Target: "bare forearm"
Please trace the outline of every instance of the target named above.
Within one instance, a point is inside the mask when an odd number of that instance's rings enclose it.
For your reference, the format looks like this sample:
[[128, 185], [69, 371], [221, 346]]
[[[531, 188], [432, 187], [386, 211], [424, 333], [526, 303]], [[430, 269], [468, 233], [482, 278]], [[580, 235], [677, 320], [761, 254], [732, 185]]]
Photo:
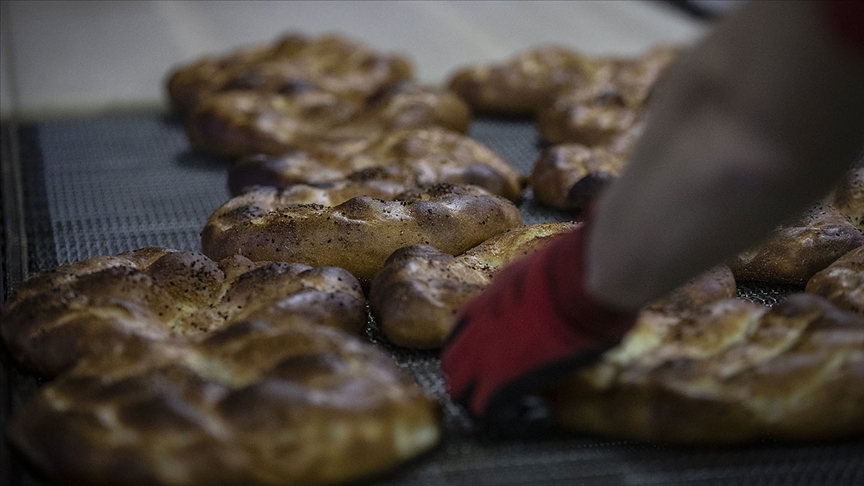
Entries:
[[657, 95], [649, 124], [626, 173], [598, 202], [588, 252], [588, 286], [598, 298], [618, 309], [635, 309], [655, 299], [697, 274], [756, 243], [783, 220], [793, 217], [826, 192], [862, 147], [864, 131], [864, 55], [841, 47], [811, 2], [758, 2], [744, 6], [671, 71], [666, 83]]

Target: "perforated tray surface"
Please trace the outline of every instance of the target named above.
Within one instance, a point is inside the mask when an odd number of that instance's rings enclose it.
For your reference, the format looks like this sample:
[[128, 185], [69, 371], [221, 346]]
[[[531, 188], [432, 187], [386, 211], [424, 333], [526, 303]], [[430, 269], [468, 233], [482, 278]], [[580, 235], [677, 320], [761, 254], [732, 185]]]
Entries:
[[[226, 161], [191, 151], [180, 125], [158, 113], [134, 113], [54, 121], [3, 129], [3, 188], [20, 190], [20, 201], [6, 193], [3, 198], [3, 291], [0, 298], [6, 298], [25, 275], [94, 256], [112, 254], [152, 245], [198, 251], [200, 232], [208, 215], [227, 199]], [[440, 399], [445, 413], [445, 439], [440, 447], [392, 473], [369, 481], [373, 484], [390, 485], [454, 484], [459, 485], [573, 484], [594, 485], [864, 485], [864, 440], [827, 443], [794, 444], [766, 441], [731, 447], [677, 447], [566, 434], [546, 428], [542, 420], [521, 424], [507, 436], [475, 426], [463, 412], [446, 399], [437, 353], [402, 350], [386, 343], [370, 317], [367, 338], [389, 352], [400, 365]], [[531, 122], [478, 120], [472, 126], [470, 135], [489, 146], [527, 175], [539, 151]], [[3, 389], [2, 416], [4, 423], [37, 389], [39, 382], [11, 362], [3, 350]], [[2, 484], [19, 485], [48, 484], [3, 442]], [[797, 289], [741, 285], [738, 296], [770, 305]], [[568, 219], [568, 215], [537, 206], [529, 193], [521, 207], [526, 223]]]

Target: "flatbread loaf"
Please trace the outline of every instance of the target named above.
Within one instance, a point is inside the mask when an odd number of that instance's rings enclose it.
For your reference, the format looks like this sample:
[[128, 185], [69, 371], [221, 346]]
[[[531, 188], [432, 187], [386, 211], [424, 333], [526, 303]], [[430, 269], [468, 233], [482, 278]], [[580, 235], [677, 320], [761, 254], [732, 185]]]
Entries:
[[372, 282], [369, 293], [370, 308], [382, 332], [391, 342], [404, 347], [425, 349], [441, 347], [455, 324], [456, 313], [466, 302], [489, 284], [495, 273], [506, 264], [537, 249], [552, 237], [574, 228], [575, 223], [546, 223], [511, 229], [493, 237], [456, 257], [427, 245], [413, 245], [396, 250], [386, 261], [381, 271]]
[[210, 485], [214, 484], [313, 485], [341, 483], [385, 471], [433, 447], [441, 439], [439, 405], [397, 367], [387, 355], [349, 333], [300, 321], [286, 327], [255, 320], [234, 323], [193, 344], [138, 347], [92, 357], [48, 384], [14, 417], [9, 426], [9, 440], [45, 474], [64, 483], [113, 485], [128, 484]]
[[617, 61], [599, 77], [589, 83], [575, 84], [559, 89], [548, 104], [537, 112], [537, 126], [542, 139], [553, 146], [543, 151], [534, 166], [528, 183], [541, 204], [565, 211], [579, 212], [585, 209], [609, 183], [620, 176], [642, 131], [651, 94], [667, 69], [682, 52], [680, 48], [663, 46], [653, 48], [640, 57]]
[[731, 259], [728, 263], [738, 281], [753, 281], [776, 284], [805, 285], [811, 277], [854, 248], [864, 245], [864, 234], [853, 225], [847, 217], [832, 207], [820, 204], [812, 207], [797, 221], [780, 226], [767, 241]]
[[845, 215], [864, 233], [864, 168], [855, 168], [849, 170], [840, 180], [833, 193], [830, 204], [832, 206]]
[[537, 111], [537, 125], [541, 138], [549, 144], [576, 143], [590, 147], [605, 146], [643, 120], [647, 109], [649, 97], [668, 68], [683, 53], [681, 48], [660, 45], [637, 57], [617, 60], [604, 72], [604, 76], [595, 77], [591, 82], [571, 84], [558, 90], [551, 96], [548, 104]]
[[293, 95], [311, 90], [331, 93], [345, 100], [361, 103], [382, 89], [396, 82], [412, 78], [412, 65], [405, 57], [379, 53], [351, 39], [334, 35], [326, 35], [313, 38], [289, 33], [270, 44], [248, 47], [220, 56], [205, 57], [179, 67], [168, 76], [167, 89], [172, 105], [179, 114], [187, 113], [201, 102], [216, 93], [230, 91], [253, 91]]
[[537, 201], [543, 205], [570, 212], [580, 212], [586, 209], [608, 185], [619, 177], [626, 166], [633, 144], [641, 131], [641, 126], [637, 126], [607, 146], [590, 147], [579, 144], [562, 144], [543, 150], [534, 165], [529, 180], [529, 184]]
[[401, 371], [388, 356], [357, 337], [366, 322], [365, 300], [358, 281], [345, 270], [276, 262], [255, 262], [236, 255], [216, 263], [200, 254], [161, 248], [147, 248], [109, 257], [96, 257], [40, 274], [24, 282], [3, 309], [2, 335], [14, 358], [43, 375], [56, 377], [10, 421], [9, 440], [49, 478], [73, 484], [298, 484], [332, 484], [382, 472], [434, 446], [440, 438], [440, 413], [437, 402]]
[[278, 155], [294, 150], [315, 150], [328, 151], [334, 155], [349, 156], [393, 130], [440, 127], [459, 132], [466, 132], [470, 119], [470, 113], [464, 102], [451, 92], [406, 82], [402, 82], [383, 90], [373, 98], [361, 104], [324, 91], [309, 91], [292, 95], [251, 91], [231, 91], [210, 96], [200, 102], [190, 112], [185, 121], [186, 132], [192, 145], [200, 151], [228, 157], [239, 157], [259, 154]]
[[864, 434], [864, 322], [864, 317], [839, 310], [821, 297], [797, 293], [772, 308], [736, 299], [717, 301], [692, 314], [676, 315], [645, 311], [621, 345], [606, 353], [598, 364], [577, 372], [549, 394], [554, 417], [564, 428], [630, 439], [683, 443], [731, 443], [771, 437], [793, 440], [823, 440]]
[[401, 247], [416, 244], [427, 244], [451, 254], [459, 254], [495, 235], [523, 224], [519, 210], [509, 201], [475, 186], [440, 185], [416, 189], [400, 195], [395, 200], [386, 201], [365, 196], [353, 198], [336, 206], [297, 204], [280, 191], [272, 188], [262, 188], [231, 199], [209, 217], [202, 235], [203, 253], [216, 260], [239, 254], [255, 261], [281, 261], [300, 262], [314, 266], [334, 266], [347, 269], [365, 285], [369, 284], [391, 254]]
[[341, 268], [312, 268], [306, 265], [277, 262], [253, 262], [240, 255], [232, 255], [221, 261], [214, 261], [199, 253], [152, 247], [112, 256], [95, 257], [40, 274], [24, 282], [3, 308], [2, 335], [12, 356], [41, 375], [54, 376], [72, 367], [83, 358], [114, 353], [120, 345], [147, 347], [153, 342], [164, 343], [194, 341], [239, 320], [266, 319], [271, 323], [289, 325], [297, 321], [338, 328], [357, 334], [366, 325], [365, 298], [356, 279]]
[[[498, 271], [511, 262], [536, 250], [556, 236], [576, 228], [578, 223], [543, 223], [513, 229], [494, 237], [455, 257], [425, 245], [416, 245], [403, 248], [393, 253], [373, 281], [369, 293], [370, 308], [383, 334], [392, 342], [400, 346], [423, 349], [441, 347], [455, 325], [456, 315], [461, 307], [487, 286]], [[681, 312], [704, 303], [735, 296], [736, 286], [731, 271], [724, 265], [708, 272], [652, 305], [652, 309], [668, 312]]]
[[400, 193], [418, 186], [443, 183], [476, 185], [515, 202], [520, 200], [524, 179], [513, 167], [484, 145], [462, 134], [438, 127], [422, 129], [393, 131], [351, 153], [326, 151], [320, 147], [313, 147], [306, 151], [294, 151], [275, 157], [260, 155], [240, 159], [229, 169], [228, 182], [232, 194], [237, 195], [252, 187], [267, 186], [286, 188], [299, 184], [313, 185], [321, 194], [330, 194], [331, 206], [351, 198], [346, 196], [336, 203], [336, 193], [362, 195], [384, 199], [391, 199]]
[[568, 48], [559, 46], [542, 46], [519, 53], [501, 63], [469, 66], [456, 70], [448, 83], [449, 88], [464, 98], [474, 112], [485, 115], [526, 117], [533, 116], [538, 107], [545, 103], [554, 92], [566, 85], [592, 83], [598, 78], [602, 78], [611, 67], [610, 61], [590, 58]]
[[825, 269], [815, 274], [806, 285], [805, 292], [822, 296], [830, 301], [839, 308], [864, 315], [864, 246], [860, 246], [835, 261]]

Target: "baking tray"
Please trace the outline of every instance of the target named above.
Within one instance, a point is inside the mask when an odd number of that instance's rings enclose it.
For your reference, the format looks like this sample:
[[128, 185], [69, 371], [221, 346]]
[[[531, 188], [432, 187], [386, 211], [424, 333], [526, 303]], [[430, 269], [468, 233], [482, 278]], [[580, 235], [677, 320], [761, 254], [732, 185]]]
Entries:
[[[136, 112], [44, 121], [20, 125], [9, 123], [2, 126], [2, 224], [1, 299], [6, 299], [25, 276], [86, 258], [155, 245], [195, 251], [200, 250], [200, 232], [208, 215], [229, 197], [226, 185], [227, 160], [191, 151], [181, 126], [173, 119], [159, 112]], [[444, 412], [445, 437], [440, 447], [386, 475], [361, 482], [376, 485], [534, 485], [557, 484], [608, 485], [864, 485], [864, 439], [824, 443], [792, 444], [768, 440], [743, 445], [719, 447], [680, 447], [563, 433], [547, 427], [541, 413], [517, 425], [512, 433], [504, 434], [479, 427], [445, 397], [438, 356], [436, 352], [407, 350], [390, 345], [379, 333], [373, 319], [368, 320], [367, 338], [390, 353], [398, 364], [441, 401]], [[526, 175], [540, 151], [532, 122], [482, 119], [474, 121], [469, 134], [489, 146]], [[5, 432], [7, 420], [38, 388], [40, 381], [16, 366], [2, 349], [3, 400], [0, 408]], [[21, 486], [49, 484], [3, 441], [0, 468], [4, 485]], [[738, 296], [770, 306], [798, 288], [741, 284]], [[521, 207], [526, 223], [569, 219], [569, 215], [537, 206], [529, 191]]]

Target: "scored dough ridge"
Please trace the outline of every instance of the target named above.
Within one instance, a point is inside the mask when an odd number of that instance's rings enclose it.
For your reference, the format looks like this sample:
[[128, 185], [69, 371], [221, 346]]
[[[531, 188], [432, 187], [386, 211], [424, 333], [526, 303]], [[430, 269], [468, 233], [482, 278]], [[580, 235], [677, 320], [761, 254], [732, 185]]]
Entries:
[[254, 262], [238, 255], [216, 262], [199, 253], [147, 247], [115, 256], [92, 258], [37, 275], [23, 283], [3, 309], [2, 333], [13, 357], [45, 376], [56, 376], [10, 422], [8, 439], [50, 478], [85, 484], [331, 484], [385, 471], [433, 447], [440, 439], [440, 410], [436, 400], [399, 369], [389, 356], [357, 336], [367, 321], [365, 301], [359, 282], [344, 269], [279, 262]]
[[301, 262], [313, 266], [332, 266], [345, 268], [366, 286], [396, 249], [413, 244], [428, 244], [450, 254], [459, 254], [495, 235], [523, 224], [519, 210], [509, 200], [491, 194], [479, 187], [440, 184], [403, 193], [392, 202], [360, 196], [333, 207], [295, 203], [283, 197], [285, 193], [271, 188], [261, 188], [230, 200], [210, 216], [202, 234], [202, 252], [218, 260], [238, 253], [252, 260]]
[[580, 370], [549, 393], [555, 419], [569, 429], [631, 439], [681, 443], [726, 443], [750, 441], [770, 437], [792, 440], [821, 440], [862, 435], [864, 427], [864, 317], [840, 310], [819, 296], [796, 293], [772, 308], [736, 299], [721, 300], [680, 316], [643, 312], [632, 331], [619, 346], [606, 353], [598, 364]]
[[[326, 152], [319, 147], [304, 151], [294, 151], [275, 157], [259, 155], [238, 160], [229, 170], [229, 187], [234, 195], [241, 194], [247, 187], [267, 186], [286, 188], [300, 184], [316, 185], [320, 193], [353, 191], [354, 195], [363, 195], [390, 200], [399, 193], [417, 186], [443, 183], [476, 185], [513, 201], [520, 201], [524, 179], [513, 167], [484, 145], [466, 136], [438, 127], [422, 129], [398, 130], [387, 134], [352, 153]], [[335, 205], [344, 201], [347, 197], [338, 202], [331, 199], [326, 205]]]
[[456, 313], [468, 300], [488, 285], [495, 273], [507, 264], [534, 251], [554, 236], [575, 228], [576, 223], [543, 223], [512, 229], [493, 237], [455, 257], [427, 245], [414, 245], [401, 248], [392, 254], [372, 283], [369, 293], [370, 308], [384, 335], [392, 342], [400, 346], [423, 349], [441, 347], [455, 325]]
[[15, 417], [9, 427], [10, 440], [50, 476], [75, 483], [204, 485], [211, 484], [330, 484], [379, 473], [433, 447], [440, 439], [440, 411], [437, 404], [383, 352], [345, 332], [302, 322], [283, 328], [255, 320], [243, 321], [213, 333], [199, 343], [144, 349], [86, 360], [47, 385]]
[[345, 270], [337, 268], [312, 268], [306, 265], [277, 262], [254, 263], [242, 256], [232, 256], [217, 263], [202, 254], [154, 247], [137, 250], [114, 256], [92, 258], [40, 274], [24, 282], [3, 309], [2, 335], [12, 355], [19, 361], [43, 375], [53, 376], [71, 367], [81, 359], [91, 355], [120, 352], [129, 347], [151, 348], [157, 343], [194, 340], [238, 320], [261, 318], [288, 325], [300, 320], [357, 332], [365, 325], [365, 299], [358, 282]]

